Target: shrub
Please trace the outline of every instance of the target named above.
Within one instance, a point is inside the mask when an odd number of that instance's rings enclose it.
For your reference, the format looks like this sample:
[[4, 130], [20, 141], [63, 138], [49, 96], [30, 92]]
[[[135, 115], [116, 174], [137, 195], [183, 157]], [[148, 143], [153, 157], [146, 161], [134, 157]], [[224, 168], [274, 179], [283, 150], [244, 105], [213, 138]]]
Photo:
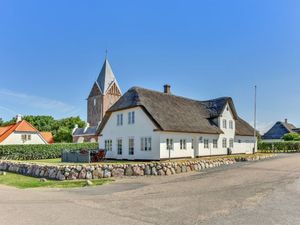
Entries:
[[258, 145], [258, 150], [265, 153], [272, 152], [277, 153], [300, 152], [300, 142], [298, 141], [284, 141], [280, 142], [259, 142]]
[[61, 154], [62, 150], [71, 150], [69, 151], [84, 149], [98, 149], [98, 143], [79, 143], [81, 144], [73, 143], [56, 143], [58, 144], [44, 145], [0, 145], [0, 159], [22, 160], [26, 160], [45, 159], [57, 158], [61, 157]]
[[284, 141], [300, 141], [300, 135], [297, 133], [288, 133], [283, 136]]

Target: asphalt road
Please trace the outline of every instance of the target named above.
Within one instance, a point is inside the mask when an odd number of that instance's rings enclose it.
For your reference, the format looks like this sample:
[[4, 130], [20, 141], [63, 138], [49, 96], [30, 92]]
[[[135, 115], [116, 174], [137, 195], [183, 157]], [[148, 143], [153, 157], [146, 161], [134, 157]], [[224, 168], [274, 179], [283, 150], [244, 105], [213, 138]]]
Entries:
[[103, 225], [118, 224], [122, 225], [131, 224], [177, 224], [240, 225], [267, 225], [271, 224], [286, 225], [300, 225], [300, 154], [291, 154], [272, 159], [258, 162], [240, 163], [236, 165], [212, 169], [202, 172], [195, 172], [165, 177], [145, 177], [120, 179], [113, 183], [95, 188], [71, 189], [67, 190], [51, 189], [38, 189], [22, 190], [0, 186], [0, 225], [13, 224], [29, 224], [46, 225], [51, 224], [74, 225], [105, 224]]

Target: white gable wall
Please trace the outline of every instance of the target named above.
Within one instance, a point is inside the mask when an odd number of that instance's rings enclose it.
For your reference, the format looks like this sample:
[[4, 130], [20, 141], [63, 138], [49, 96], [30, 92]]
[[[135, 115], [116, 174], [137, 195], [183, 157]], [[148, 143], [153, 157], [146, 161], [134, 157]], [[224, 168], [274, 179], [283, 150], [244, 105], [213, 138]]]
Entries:
[[[105, 149], [105, 140], [112, 140], [112, 151], [108, 151], [106, 156], [109, 158], [128, 159], [132, 160], [137, 159], [156, 160], [160, 160], [159, 141], [159, 134], [152, 131], [157, 128], [145, 113], [141, 107], [137, 107], [129, 109], [123, 110], [117, 112], [113, 112], [102, 131], [99, 142], [100, 149]], [[152, 141], [152, 151], [141, 151], [141, 137], [151, 137]], [[134, 139], [134, 155], [129, 155], [128, 141], [132, 136]], [[122, 151], [122, 156], [117, 154], [117, 139], [121, 138], [123, 146]], [[135, 124], [128, 124], [128, 113], [135, 111]], [[123, 114], [123, 125], [117, 125], [117, 114]]]
[[[0, 145], [7, 145], [24, 144], [47, 144], [41, 137], [39, 134], [30, 132], [14, 132], [8, 136], [4, 141], [0, 143]], [[22, 137], [20, 137], [24, 134], [29, 135], [31, 135], [31, 140], [26, 140], [28, 141], [23, 142]]]

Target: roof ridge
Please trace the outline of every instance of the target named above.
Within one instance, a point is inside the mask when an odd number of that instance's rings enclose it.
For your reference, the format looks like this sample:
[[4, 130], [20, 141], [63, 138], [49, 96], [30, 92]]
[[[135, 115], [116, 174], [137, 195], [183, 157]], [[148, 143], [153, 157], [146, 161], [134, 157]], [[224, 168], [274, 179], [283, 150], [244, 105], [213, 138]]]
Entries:
[[180, 98], [187, 100], [203, 103], [206, 102], [213, 101], [224, 98], [224, 99], [226, 98], [228, 99], [232, 97], [223, 96], [225, 97], [220, 97], [212, 99], [204, 100], [199, 100], [190, 98], [183, 96], [173, 94], [169, 94], [159, 91], [145, 88], [137, 86], [132, 86], [134, 87], [131, 87], [128, 91], [136, 89], [139, 89], [148, 91], [153, 92], [164, 95], [169, 96]]

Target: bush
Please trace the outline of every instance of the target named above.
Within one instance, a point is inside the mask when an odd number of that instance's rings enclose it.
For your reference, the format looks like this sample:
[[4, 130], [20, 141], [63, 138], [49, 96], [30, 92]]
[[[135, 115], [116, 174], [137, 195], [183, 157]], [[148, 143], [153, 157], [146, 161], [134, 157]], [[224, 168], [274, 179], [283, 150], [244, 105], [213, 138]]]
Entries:
[[44, 145], [0, 145], [0, 159], [21, 160], [25, 160], [46, 159], [57, 158], [61, 157], [61, 154], [62, 150], [71, 150], [71, 151], [75, 150], [86, 149], [98, 149], [98, 143], [81, 143], [79, 144], [75, 143], [56, 143], [58, 144]]
[[266, 142], [259, 142], [258, 145], [258, 149], [260, 152], [267, 153], [271, 152], [278, 153], [283, 153], [296, 152], [300, 152], [300, 142], [298, 141], [284, 141], [280, 142], [270, 142], [272, 143]]
[[288, 133], [283, 136], [284, 141], [300, 141], [300, 135], [297, 133]]

